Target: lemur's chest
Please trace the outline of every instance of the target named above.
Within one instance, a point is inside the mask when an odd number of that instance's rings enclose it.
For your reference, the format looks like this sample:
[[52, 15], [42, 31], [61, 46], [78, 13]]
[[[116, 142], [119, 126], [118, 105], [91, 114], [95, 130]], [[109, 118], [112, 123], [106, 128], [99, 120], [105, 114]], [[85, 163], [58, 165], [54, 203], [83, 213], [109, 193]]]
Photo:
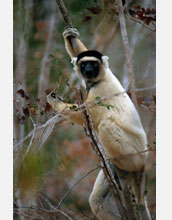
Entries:
[[87, 88], [89, 86], [88, 93], [86, 102], [87, 102], [89, 110], [89, 112], [93, 121], [95, 129], [97, 129], [101, 121], [111, 115], [111, 113], [112, 109], [108, 109], [112, 107], [112, 98], [110, 99], [106, 99], [105, 96], [107, 96], [107, 98], [110, 94], [110, 92], [104, 91], [102, 90], [106, 90], [106, 89], [102, 87], [102, 83], [100, 82], [93, 83], [95, 82], [91, 83], [89, 83], [89, 85], [87, 84]]
[[126, 110], [128, 105], [129, 100], [127, 96], [128, 95], [124, 93], [124, 89], [121, 87], [116, 86], [115, 82], [108, 80], [110, 81], [100, 81], [95, 84], [91, 86], [88, 92], [87, 101], [89, 109], [89, 111], [93, 120], [95, 127], [98, 127], [101, 121], [105, 119], [106, 120], [109, 118], [113, 118], [114, 124], [116, 120], [117, 121], [121, 120], [126, 114]]
[[96, 87], [97, 87], [100, 82], [100, 81], [97, 82], [89, 81], [90, 80], [86, 81], [86, 85], [87, 95], [89, 94], [90, 90]]

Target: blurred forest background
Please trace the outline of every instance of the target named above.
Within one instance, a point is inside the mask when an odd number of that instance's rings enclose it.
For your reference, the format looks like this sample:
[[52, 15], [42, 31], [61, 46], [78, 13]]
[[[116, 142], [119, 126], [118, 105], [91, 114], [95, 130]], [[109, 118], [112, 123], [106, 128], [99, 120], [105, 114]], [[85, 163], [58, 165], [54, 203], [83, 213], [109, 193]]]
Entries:
[[[85, 86], [75, 73], [69, 57], [64, 47], [63, 32], [66, 25], [59, 11], [55, 0], [14, 0], [14, 219], [70, 219], [69, 215], [74, 219], [95, 219], [87, 202], [99, 169], [96, 157], [82, 128], [60, 118], [46, 101], [46, 95], [57, 86], [61, 96], [75, 100], [75, 96], [73, 92], [73, 87]], [[156, 95], [155, 86], [156, 80], [155, 72], [156, 60], [155, 19], [156, 11], [155, 0], [142, 0], [132, 1], [123, 1], [130, 48], [136, 84], [136, 92], [140, 116], [147, 135], [150, 148], [155, 148], [155, 105]], [[73, 25], [79, 30], [81, 39], [89, 49], [95, 49], [110, 57], [109, 61], [111, 70], [117, 77], [125, 88], [129, 85], [129, 80], [119, 22], [118, 13], [115, 7], [114, 0], [89, 0], [85, 1], [79, 0], [65, 0]], [[146, 190], [149, 209], [154, 220], [155, 218], [155, 193], [156, 189], [155, 158], [155, 150], [151, 150], [146, 165]], [[58, 207], [59, 212], [51, 211], [53, 207]], [[69, 193], [62, 199], [67, 192]]]

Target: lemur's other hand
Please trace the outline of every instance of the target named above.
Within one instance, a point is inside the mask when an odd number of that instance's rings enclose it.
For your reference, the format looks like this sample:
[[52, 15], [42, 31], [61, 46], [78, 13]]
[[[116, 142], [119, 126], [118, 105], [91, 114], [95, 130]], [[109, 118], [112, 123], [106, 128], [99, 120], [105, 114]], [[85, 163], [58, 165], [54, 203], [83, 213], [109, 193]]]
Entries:
[[67, 28], [63, 33], [64, 38], [71, 37], [69, 36], [75, 37], [79, 37], [79, 33], [77, 29], [75, 28]]

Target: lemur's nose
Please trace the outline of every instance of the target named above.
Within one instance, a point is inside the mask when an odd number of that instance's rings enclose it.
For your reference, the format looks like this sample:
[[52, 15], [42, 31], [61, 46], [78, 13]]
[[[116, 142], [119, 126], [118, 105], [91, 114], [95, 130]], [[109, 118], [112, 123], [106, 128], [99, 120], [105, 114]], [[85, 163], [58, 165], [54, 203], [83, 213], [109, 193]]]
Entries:
[[51, 96], [52, 98], [56, 98], [56, 94], [53, 92], [52, 91]]

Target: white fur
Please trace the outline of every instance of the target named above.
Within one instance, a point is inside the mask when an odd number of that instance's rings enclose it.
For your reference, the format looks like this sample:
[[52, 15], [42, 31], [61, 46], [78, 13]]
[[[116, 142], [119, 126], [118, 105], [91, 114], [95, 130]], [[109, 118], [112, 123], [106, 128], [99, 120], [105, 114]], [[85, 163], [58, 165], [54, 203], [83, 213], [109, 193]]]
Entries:
[[102, 56], [102, 60], [105, 67], [107, 70], [109, 67], [109, 62], [108, 64], [109, 57], [107, 56]]
[[71, 59], [71, 62], [74, 66], [75, 67], [77, 59], [78, 58], [74, 57]]

